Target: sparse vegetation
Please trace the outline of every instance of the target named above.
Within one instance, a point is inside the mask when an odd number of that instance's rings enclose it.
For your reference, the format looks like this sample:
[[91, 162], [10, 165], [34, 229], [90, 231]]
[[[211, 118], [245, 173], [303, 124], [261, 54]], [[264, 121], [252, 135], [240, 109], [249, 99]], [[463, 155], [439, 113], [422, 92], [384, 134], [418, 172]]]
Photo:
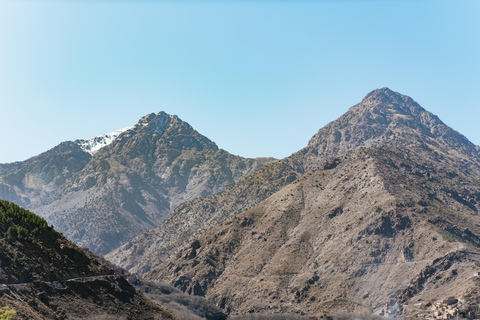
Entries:
[[[131, 319], [124, 316], [116, 315], [111, 315], [106, 314], [102, 315], [98, 315], [82, 318], [74, 318], [71, 320], [124, 320]], [[162, 320], [167, 319], [161, 315], [153, 315], [152, 320]]]
[[124, 317], [116, 315], [97, 315], [93, 316], [84, 318], [78, 318], [74, 320], [126, 320], [126, 317]]
[[189, 295], [171, 285], [164, 282], [145, 282], [132, 276], [129, 277], [129, 281], [150, 298], [161, 305], [172, 311], [177, 319], [190, 320], [197, 320], [201, 319], [214, 320], [227, 320], [227, 315], [223, 313], [221, 309], [216, 306], [212, 303], [208, 301], [203, 297], [193, 295]]
[[[172, 259], [145, 275], [143, 279], [171, 281], [188, 292], [209, 297], [228, 312], [245, 314], [231, 320], [299, 320], [309, 317], [297, 314], [248, 314], [257, 310], [281, 310], [287, 312], [302, 310], [348, 310], [352, 312], [367, 311], [387, 300], [398, 278], [408, 288], [400, 293], [404, 302], [429, 295], [433, 287], [449, 292], [462, 280], [464, 261], [455, 255], [445, 256], [455, 245], [459, 241], [480, 246], [478, 217], [480, 198], [479, 177], [470, 172], [479, 172], [478, 156], [464, 140], [413, 102], [384, 89], [351, 110], [349, 114], [319, 131], [306, 148], [288, 158], [267, 165], [223, 192], [207, 198], [198, 198], [178, 205], [167, 221], [154, 231], [147, 233], [136, 243], [125, 245], [129, 258], [115, 252], [109, 256], [126, 262], [132, 272], [146, 272], [170, 255]], [[145, 183], [145, 188], [137, 191], [137, 181], [151, 172], [120, 167], [112, 162], [110, 169], [125, 177], [126, 184], [119, 187], [118, 199], [108, 201], [110, 195], [87, 196], [85, 206], [77, 210], [63, 210], [54, 223], [79, 232], [76, 240], [88, 238], [90, 233], [83, 226], [87, 223], [120, 233], [134, 229], [118, 207], [129, 212], [145, 212], [149, 218], [158, 210], [171, 209], [174, 202], [158, 202], [147, 211], [145, 194], [155, 198], [154, 192], [169, 179], [183, 189], [189, 177], [216, 166], [199, 166], [194, 157], [204, 157], [193, 148], [161, 158], [169, 163], [172, 174], [155, 184]], [[5, 225], [0, 230], [7, 238], [0, 241], [5, 253], [0, 262], [15, 271], [28, 262], [18, 244], [28, 249], [36, 247], [35, 238], [29, 238], [47, 228], [46, 223], [5, 203], [0, 219]], [[184, 320], [222, 320], [227, 317], [221, 310], [217, 313], [202, 297], [187, 295], [166, 285], [156, 288], [142, 288], [152, 299], [171, 309], [176, 318]], [[378, 315], [337, 313], [327, 320], [382, 320]], [[183, 247], [176, 256], [169, 254], [210, 228], [196, 246]], [[127, 150], [120, 147], [142, 166], [144, 148]], [[89, 172], [85, 177], [85, 191], [100, 183]], [[93, 250], [106, 252], [117, 243], [109, 237], [111, 243], [98, 243]], [[112, 317], [109, 313], [113, 308], [87, 319], [106, 320], [125, 316]], [[56, 244], [54, 253], [69, 251], [73, 247], [53, 241], [43, 241]], [[208, 191], [194, 191], [202, 197], [220, 190], [210, 186]], [[78, 270], [79, 259], [72, 259], [71, 270]], [[53, 274], [61, 268], [51, 259]], [[470, 162], [458, 165], [461, 157], [467, 157]], [[169, 142], [181, 143], [174, 134]], [[39, 260], [37, 266], [43, 267], [50, 264]], [[383, 103], [388, 100], [393, 105], [386, 109]], [[352, 289], [359, 293], [350, 301]], [[433, 253], [439, 257], [429, 264]], [[439, 233], [446, 241], [436, 241]], [[116, 291], [111, 290], [108, 297], [115, 297]], [[437, 137], [433, 132], [448, 133]], [[138, 259], [140, 254], [149, 259]], [[395, 142], [387, 137], [396, 136]]]
[[340, 312], [338, 312], [333, 314], [332, 318], [334, 319], [332, 320], [384, 320], [388, 319], [390, 320], [394, 319], [401, 320], [406, 319], [406, 318], [402, 316], [388, 317], [383, 317], [378, 315], [372, 314], [362, 313], [364, 314], [355, 314]]
[[458, 236], [446, 230], [438, 229], [437, 231], [443, 238], [445, 240], [449, 242], [465, 242], [465, 240]]
[[228, 320], [306, 320], [310, 318], [310, 316], [297, 314], [293, 313], [288, 313], [268, 314], [254, 313], [252, 314], [240, 315], [228, 318], [230, 319]]
[[16, 315], [16, 311], [8, 306], [5, 306], [0, 308], [0, 320], [7, 320], [14, 319], [12, 318]]

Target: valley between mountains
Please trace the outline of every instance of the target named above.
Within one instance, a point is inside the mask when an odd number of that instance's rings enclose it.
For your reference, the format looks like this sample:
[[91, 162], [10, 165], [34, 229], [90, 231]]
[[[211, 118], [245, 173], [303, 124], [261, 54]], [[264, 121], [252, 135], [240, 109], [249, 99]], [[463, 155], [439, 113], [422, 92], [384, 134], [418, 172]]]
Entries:
[[[262, 158], [250, 159], [230, 154], [177, 117], [162, 112], [145, 116], [135, 125], [101, 137], [67, 142], [26, 161], [0, 165], [0, 199], [11, 201], [42, 216], [41, 225], [48, 223], [78, 245], [88, 248], [147, 283], [165, 282], [190, 295], [197, 295], [226, 315], [293, 313], [301, 315], [328, 316], [338, 312], [440, 317], [448, 310], [463, 318], [474, 319], [480, 312], [480, 148], [407, 96], [383, 87], [373, 91], [339, 118], [319, 130], [304, 148], [284, 159]], [[9, 228], [20, 224], [4, 218], [1, 226], [8, 260], [0, 266], [1, 274], [12, 285], [31, 278], [43, 282], [78, 274], [76, 263], [84, 264], [84, 275], [108, 277], [109, 286], [131, 291], [132, 311], [145, 303], [145, 318], [164, 312], [166, 317], [176, 317], [132, 289], [109, 269], [100, 267], [94, 259], [77, 253], [66, 265], [46, 268], [41, 261], [50, 261], [45, 248], [23, 244], [24, 233], [6, 234]], [[59, 316], [48, 303], [40, 303], [31, 296], [28, 313]], [[28, 268], [23, 270], [15, 253], [27, 252], [31, 263], [20, 259]], [[92, 314], [109, 313], [117, 301], [100, 310], [92, 305]], [[57, 248], [57, 257], [80, 250], [68, 241], [71, 250], [65, 253]], [[53, 301], [68, 315], [69, 305]], [[14, 297], [10, 287], [2, 291], [3, 297]], [[448, 309], [439, 303], [450, 296]], [[56, 295], [55, 291], [44, 289], [45, 296]], [[49, 271], [53, 276], [45, 278], [36, 276]], [[22, 225], [30, 234], [36, 228]], [[15, 304], [19, 309], [26, 310], [26, 305]]]

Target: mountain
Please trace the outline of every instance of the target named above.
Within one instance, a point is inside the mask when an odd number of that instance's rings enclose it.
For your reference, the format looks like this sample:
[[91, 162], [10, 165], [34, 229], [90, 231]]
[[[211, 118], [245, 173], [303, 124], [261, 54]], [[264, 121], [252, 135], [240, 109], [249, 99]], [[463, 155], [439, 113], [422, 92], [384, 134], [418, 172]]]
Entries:
[[[478, 291], [480, 278], [473, 275], [480, 267], [480, 176], [470, 169], [475, 164], [465, 157], [463, 162], [453, 162], [448, 157], [457, 158], [462, 154], [454, 149], [445, 150], [427, 149], [427, 138], [421, 143], [412, 139], [410, 148], [389, 146], [361, 148], [327, 162], [312, 170], [254, 207], [226, 221], [184, 247], [174, 256], [146, 274], [146, 280], [164, 279], [188, 293], [204, 296], [231, 314], [290, 312], [305, 312], [320, 316], [337, 311], [388, 314], [395, 305], [404, 314], [415, 315], [423, 303], [423, 313], [427, 312], [434, 301], [450, 297], [464, 308], [465, 312], [475, 312], [480, 298]], [[470, 310], [465, 306], [469, 303], [474, 307]]]
[[20, 319], [88, 319], [98, 316], [113, 316], [117, 319], [173, 319], [172, 315], [162, 307], [154, 303], [134, 288], [122, 277], [114, 275], [113, 271], [85, 254], [80, 248], [50, 227], [44, 219], [12, 203], [1, 200], [0, 208], [0, 304], [14, 310]]
[[234, 184], [242, 177], [253, 172], [274, 159], [248, 159], [233, 155], [217, 147], [215, 143], [197, 132], [187, 123], [177, 117], [161, 112], [143, 117], [134, 127], [91, 139], [63, 143], [57, 147], [27, 161], [0, 166], [0, 198], [16, 201], [45, 218], [59, 230], [79, 245], [87, 247], [100, 254], [105, 254], [143, 231], [154, 228], [170, 214], [171, 210], [181, 202], [217, 193]]
[[166, 260], [181, 247], [191, 242], [198, 236], [236, 215], [256, 205], [295, 180], [303, 174], [320, 166], [327, 161], [347, 154], [361, 147], [374, 147], [389, 146], [420, 154], [433, 161], [447, 161], [473, 173], [480, 174], [480, 157], [478, 148], [462, 135], [445, 125], [438, 117], [427, 111], [411, 98], [386, 88], [371, 91], [359, 104], [352, 107], [342, 116], [319, 130], [312, 138], [305, 148], [284, 159], [266, 165], [259, 170], [241, 179], [238, 183], [222, 192], [205, 198], [200, 198], [185, 202], [176, 207], [171, 215], [155, 229], [147, 231], [107, 255], [108, 260], [133, 272], [145, 273]]

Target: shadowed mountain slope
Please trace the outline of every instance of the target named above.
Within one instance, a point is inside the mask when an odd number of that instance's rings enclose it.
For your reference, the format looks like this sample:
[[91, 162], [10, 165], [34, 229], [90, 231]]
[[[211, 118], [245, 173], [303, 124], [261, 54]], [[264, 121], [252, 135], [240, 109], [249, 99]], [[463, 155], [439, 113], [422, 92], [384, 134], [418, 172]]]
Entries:
[[310, 312], [318, 315], [335, 311], [364, 312], [379, 312], [393, 301], [412, 306], [419, 301], [430, 301], [448, 296], [466, 297], [477, 288], [478, 282], [473, 275], [480, 266], [480, 176], [458, 163], [437, 160], [435, 151], [418, 152], [423, 146], [410, 149], [390, 147], [363, 148], [324, 163], [320, 168], [311, 171], [256, 206], [230, 219], [184, 247], [176, 255], [145, 275], [147, 280], [164, 279], [186, 292], [204, 296], [230, 313], [273, 312]]
[[14, 309], [17, 313], [17, 318], [26, 319], [60, 319], [85, 318], [103, 315], [112, 315], [118, 318], [141, 319], [161, 319], [172, 319], [172, 315], [160, 306], [154, 303], [132, 287], [123, 277], [115, 276], [113, 271], [87, 255], [77, 246], [47, 225], [44, 219], [7, 201], [0, 201], [0, 304]]
[[220, 193], [208, 197], [185, 202], [176, 207], [171, 216], [157, 228], [146, 232], [109, 254], [108, 259], [118, 265], [135, 272], [144, 273], [166, 260], [179, 248], [203, 233], [241, 212], [250, 208], [264, 200], [305, 173], [334, 158], [348, 153], [361, 147], [393, 146], [401, 150], [409, 150], [432, 160], [455, 163], [463, 169], [480, 174], [480, 159], [478, 149], [462, 135], [447, 126], [436, 116], [425, 110], [409, 97], [392, 91], [386, 87], [371, 92], [358, 104], [352, 107], [341, 117], [322, 128], [312, 138], [305, 148], [285, 159], [268, 164], [252, 174], [242, 179], [235, 185]]

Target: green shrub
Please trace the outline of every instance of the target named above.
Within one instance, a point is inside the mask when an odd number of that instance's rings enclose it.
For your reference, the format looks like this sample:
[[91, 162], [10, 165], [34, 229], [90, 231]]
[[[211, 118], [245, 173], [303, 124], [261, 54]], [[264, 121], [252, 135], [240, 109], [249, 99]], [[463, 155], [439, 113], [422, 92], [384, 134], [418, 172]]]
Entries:
[[465, 242], [465, 240], [458, 236], [450, 232], [445, 230], [440, 229], [436, 231], [443, 237], [443, 239], [449, 242]]
[[15, 310], [7, 306], [0, 308], [0, 320], [8, 320], [13, 319], [14, 315], [15, 317], [16, 312]]
[[7, 201], [0, 200], [0, 221], [3, 225], [1, 227], [5, 230], [4, 235], [5, 237], [16, 238], [20, 240], [25, 240], [33, 242], [36, 241], [38, 235], [44, 230], [48, 228], [48, 224], [46, 220], [27, 210], [26, 210], [15, 204]]

